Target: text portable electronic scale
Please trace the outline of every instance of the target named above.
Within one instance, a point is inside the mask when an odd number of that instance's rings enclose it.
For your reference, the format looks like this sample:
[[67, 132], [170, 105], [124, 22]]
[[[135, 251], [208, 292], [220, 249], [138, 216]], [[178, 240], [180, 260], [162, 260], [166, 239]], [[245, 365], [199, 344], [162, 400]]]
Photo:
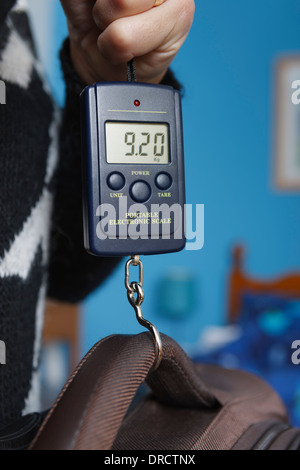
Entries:
[[139, 83], [115, 82], [111, 83], [99, 83], [85, 88], [81, 96], [83, 145], [84, 247], [92, 254], [102, 256], [144, 255], [174, 252], [182, 250], [185, 245], [185, 232], [184, 214], [185, 192], [181, 98], [179, 92], [168, 86]]

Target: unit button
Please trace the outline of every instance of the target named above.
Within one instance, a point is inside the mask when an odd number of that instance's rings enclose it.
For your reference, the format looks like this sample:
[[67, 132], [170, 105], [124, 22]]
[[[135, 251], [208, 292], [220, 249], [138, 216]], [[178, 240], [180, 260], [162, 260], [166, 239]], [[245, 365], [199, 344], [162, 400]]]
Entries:
[[137, 181], [132, 185], [130, 190], [130, 194], [133, 200], [139, 203], [142, 203], [146, 201], [150, 198], [151, 194], [151, 189], [149, 185], [146, 182], [142, 181]]
[[124, 176], [120, 173], [118, 172], [114, 172], [109, 175], [107, 179], [107, 183], [110, 189], [116, 191], [122, 189], [125, 184], [125, 180]]
[[155, 182], [157, 187], [162, 190], [166, 190], [169, 189], [172, 184], [172, 179], [170, 175], [166, 173], [159, 173], [156, 177]]

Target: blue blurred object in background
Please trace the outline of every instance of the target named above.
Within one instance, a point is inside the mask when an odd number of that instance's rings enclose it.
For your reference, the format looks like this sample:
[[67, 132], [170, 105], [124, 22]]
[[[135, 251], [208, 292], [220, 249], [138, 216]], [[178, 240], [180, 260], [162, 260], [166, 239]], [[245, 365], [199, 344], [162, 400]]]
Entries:
[[174, 321], [182, 319], [183, 320], [190, 316], [196, 305], [196, 280], [193, 274], [193, 272], [184, 268], [180, 268], [174, 267], [159, 279], [157, 285], [157, 306], [158, 314], [169, 318]]
[[196, 279], [193, 271], [184, 267], [173, 267], [159, 276], [157, 283], [156, 295], [155, 322], [157, 325], [161, 325], [162, 319], [167, 326], [169, 335], [176, 338], [187, 351], [189, 348], [189, 334], [188, 327], [189, 321], [197, 306], [197, 313], [199, 316], [199, 291], [198, 287], [199, 281]]

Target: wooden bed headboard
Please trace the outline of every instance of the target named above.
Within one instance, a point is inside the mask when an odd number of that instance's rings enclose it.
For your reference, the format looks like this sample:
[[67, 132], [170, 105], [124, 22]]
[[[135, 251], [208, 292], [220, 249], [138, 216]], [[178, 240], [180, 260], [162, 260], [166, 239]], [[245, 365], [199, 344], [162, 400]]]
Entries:
[[240, 313], [243, 293], [259, 293], [281, 295], [290, 298], [300, 298], [300, 272], [287, 275], [270, 280], [262, 280], [253, 278], [247, 275], [244, 270], [244, 255], [245, 251], [243, 246], [239, 245], [234, 247], [232, 254], [232, 266], [229, 278], [229, 285], [228, 306], [227, 319], [229, 323], [234, 323], [237, 319]]

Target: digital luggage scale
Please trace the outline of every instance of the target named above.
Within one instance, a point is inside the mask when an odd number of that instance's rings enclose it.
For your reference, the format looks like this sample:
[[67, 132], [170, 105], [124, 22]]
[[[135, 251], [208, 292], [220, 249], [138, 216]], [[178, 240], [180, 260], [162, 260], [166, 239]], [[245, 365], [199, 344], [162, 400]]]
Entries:
[[156, 254], [180, 251], [185, 247], [184, 220], [185, 188], [181, 99], [179, 92], [168, 86], [139, 83], [115, 82], [111, 83], [99, 83], [85, 88], [81, 95], [82, 136], [83, 158], [83, 194], [84, 240], [85, 248], [91, 253], [98, 256], [115, 256]]

